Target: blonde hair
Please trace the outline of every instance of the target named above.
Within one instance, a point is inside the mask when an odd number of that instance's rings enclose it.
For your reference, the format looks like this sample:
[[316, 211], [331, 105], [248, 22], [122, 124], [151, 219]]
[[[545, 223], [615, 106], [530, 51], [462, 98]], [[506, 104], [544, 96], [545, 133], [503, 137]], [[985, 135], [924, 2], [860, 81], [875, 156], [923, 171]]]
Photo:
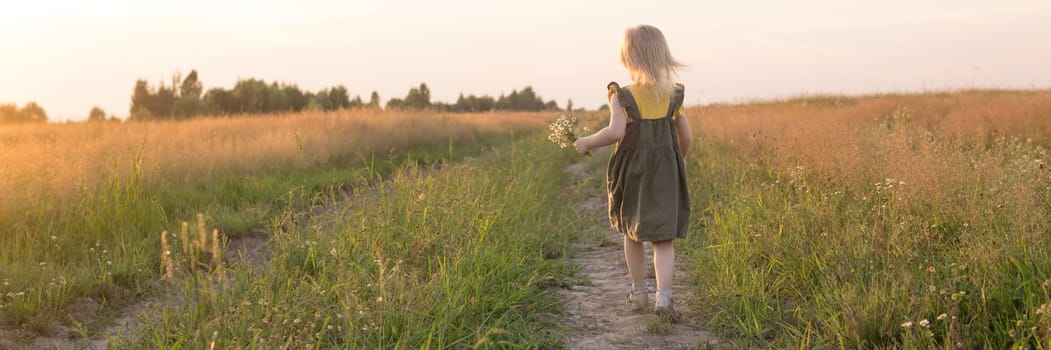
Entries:
[[635, 83], [648, 88], [655, 88], [658, 93], [671, 91], [674, 87], [672, 79], [678, 69], [685, 66], [673, 58], [665, 38], [660, 30], [650, 25], [639, 25], [626, 29], [621, 47], [620, 61], [628, 70]]

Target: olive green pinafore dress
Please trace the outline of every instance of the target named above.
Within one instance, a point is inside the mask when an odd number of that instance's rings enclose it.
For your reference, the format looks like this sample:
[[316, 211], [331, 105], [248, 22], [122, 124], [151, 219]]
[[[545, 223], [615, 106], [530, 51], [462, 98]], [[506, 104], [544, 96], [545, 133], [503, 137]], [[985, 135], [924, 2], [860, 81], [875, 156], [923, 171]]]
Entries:
[[616, 88], [618, 99], [630, 119], [623, 136], [609, 160], [607, 171], [607, 187], [610, 224], [614, 229], [635, 241], [661, 241], [685, 237], [690, 215], [690, 207], [685, 174], [685, 165], [679, 144], [674, 115], [683, 102], [684, 90], [683, 85], [677, 85], [670, 99], [670, 104], [665, 115], [658, 119], [643, 119], [634, 98], [629, 90], [621, 87], [614, 82], [609, 84], [610, 89]]

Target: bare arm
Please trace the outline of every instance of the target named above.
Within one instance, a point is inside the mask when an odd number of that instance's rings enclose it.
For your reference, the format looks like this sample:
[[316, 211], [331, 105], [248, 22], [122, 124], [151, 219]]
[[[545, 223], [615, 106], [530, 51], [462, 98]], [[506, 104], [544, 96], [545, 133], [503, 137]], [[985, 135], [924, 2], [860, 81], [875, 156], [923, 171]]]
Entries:
[[627, 122], [627, 118], [623, 108], [618, 99], [615, 93], [610, 100], [610, 120], [609, 125], [592, 135], [585, 137], [579, 138], [574, 144], [575, 149], [582, 154], [586, 153], [592, 149], [614, 143], [620, 140], [624, 135]]
[[691, 129], [689, 123], [688, 119], [684, 113], [676, 119], [676, 127], [679, 144], [681, 150], [684, 157], [688, 154], [693, 138]]

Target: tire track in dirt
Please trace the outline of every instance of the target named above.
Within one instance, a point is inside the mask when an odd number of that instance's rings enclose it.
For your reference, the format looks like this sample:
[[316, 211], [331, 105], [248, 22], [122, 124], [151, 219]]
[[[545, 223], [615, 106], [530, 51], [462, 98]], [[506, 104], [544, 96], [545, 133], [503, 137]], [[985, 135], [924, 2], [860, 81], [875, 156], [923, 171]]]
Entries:
[[[559, 323], [563, 343], [570, 349], [640, 349], [725, 348], [729, 346], [701, 326], [697, 314], [683, 301], [691, 299], [692, 293], [685, 283], [685, 272], [688, 268], [681, 257], [677, 259], [674, 290], [676, 297], [675, 306], [683, 313], [683, 323], [672, 324], [661, 321], [651, 312], [641, 313], [632, 311], [626, 297], [630, 287], [630, 281], [624, 261], [622, 246], [623, 236], [606, 226], [606, 199], [602, 194], [593, 196], [575, 205], [578, 216], [595, 218], [596, 224], [586, 228], [590, 235], [575, 246], [570, 261], [581, 267], [579, 273], [582, 283], [556, 292], [556, 296], [563, 304], [564, 314]], [[569, 175], [572, 186], [585, 181], [598, 166], [596, 161], [583, 161], [569, 166], [565, 170]], [[647, 283], [651, 294], [654, 290], [651, 249], [647, 243]]]
[[[109, 348], [123, 338], [142, 331], [148, 323], [156, 321], [165, 309], [175, 308], [185, 302], [181, 288], [172, 282], [157, 280], [152, 293], [140, 300], [124, 306], [113, 312], [113, 316], [102, 329], [91, 332], [85, 332], [70, 325], [55, 325], [50, 334], [33, 336], [26, 344], [19, 344], [9, 339], [15, 339], [16, 329], [0, 326], [0, 350], [17, 349], [70, 349], [101, 350]], [[392, 173], [360, 188], [351, 188], [328, 194], [325, 201], [300, 213], [296, 213], [290, 222], [304, 226], [314, 224], [329, 227], [337, 225], [338, 218], [355, 207], [347, 205], [355, 198], [363, 196], [367, 198], [382, 195], [384, 186], [388, 186]], [[273, 244], [268, 233], [259, 232], [232, 237], [221, 250], [224, 269], [248, 269], [261, 270], [272, 257]], [[77, 322], [96, 322], [101, 305], [91, 298], [79, 298], [75, 305], [67, 308]], [[447, 165], [442, 162], [417, 166], [416, 175], [441, 171]]]

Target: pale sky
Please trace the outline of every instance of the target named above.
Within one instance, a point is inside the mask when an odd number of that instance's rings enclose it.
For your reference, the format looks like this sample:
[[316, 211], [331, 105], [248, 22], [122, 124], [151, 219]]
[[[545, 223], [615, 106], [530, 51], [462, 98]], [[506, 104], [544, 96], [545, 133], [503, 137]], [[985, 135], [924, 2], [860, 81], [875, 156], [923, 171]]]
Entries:
[[498, 95], [530, 84], [545, 100], [554, 99], [564, 108], [567, 99], [590, 110], [606, 102], [605, 86], [609, 81], [630, 82], [617, 57], [624, 28], [642, 23], [655, 25], [665, 33], [674, 56], [690, 66], [678, 75], [686, 86], [688, 104], [738, 101], [819, 93], [901, 92], [974, 87], [1019, 88], [1051, 88], [1051, 0], [915, 0], [859, 1], [827, 0], [779, 1], [559, 1], [375, 0], [235, 1], [0, 0], [0, 103], [40, 102], [53, 120], [83, 120], [93, 105], [126, 118], [135, 80], [170, 81], [171, 74], [197, 69], [205, 88], [231, 88], [239, 77], [294, 83], [307, 91], [340, 84], [365, 98], [376, 89], [384, 100], [405, 95], [409, 88], [426, 81], [435, 100], [453, 102], [459, 93]]

